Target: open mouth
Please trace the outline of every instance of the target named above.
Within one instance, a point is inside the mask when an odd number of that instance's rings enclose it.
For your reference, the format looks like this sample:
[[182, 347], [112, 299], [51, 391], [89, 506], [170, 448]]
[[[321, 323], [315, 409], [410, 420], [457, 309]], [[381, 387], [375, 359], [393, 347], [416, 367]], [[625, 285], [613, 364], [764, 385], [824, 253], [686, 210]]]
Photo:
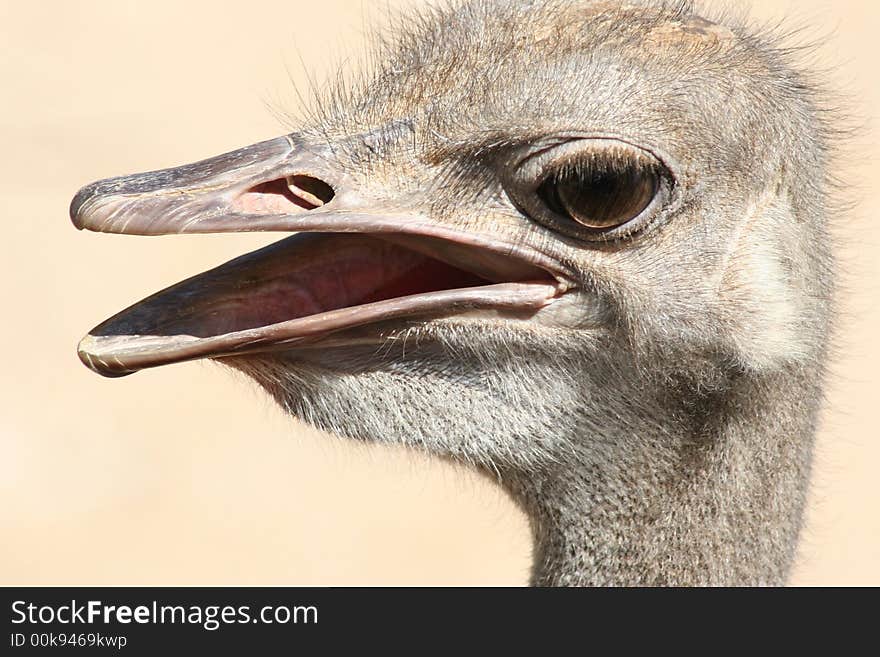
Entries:
[[330, 159], [287, 136], [184, 167], [97, 182], [79, 191], [71, 207], [71, 217], [78, 228], [104, 232], [150, 235], [217, 232], [280, 231], [297, 234], [219, 266], [147, 298], [96, 327], [80, 342], [79, 357], [88, 367], [105, 376], [122, 376], [147, 368], [202, 358], [217, 358], [293, 348], [332, 336], [343, 340], [357, 328], [369, 327], [379, 339], [383, 328], [400, 327], [402, 322], [450, 317], [473, 311], [488, 311], [527, 318], [551, 303], [564, 292], [556, 263], [536, 251], [473, 231], [464, 231], [416, 214], [372, 207], [343, 192], [349, 182], [325, 165]]
[[104, 376], [121, 376], [143, 369], [188, 360], [285, 349], [364, 325], [401, 320], [444, 317], [481, 309], [516, 315], [531, 314], [549, 304], [558, 294], [556, 281], [541, 269], [514, 260], [429, 238], [406, 235], [370, 235], [317, 233], [292, 236], [180, 283], [142, 301], [93, 329], [80, 345], [79, 354], [85, 364]]

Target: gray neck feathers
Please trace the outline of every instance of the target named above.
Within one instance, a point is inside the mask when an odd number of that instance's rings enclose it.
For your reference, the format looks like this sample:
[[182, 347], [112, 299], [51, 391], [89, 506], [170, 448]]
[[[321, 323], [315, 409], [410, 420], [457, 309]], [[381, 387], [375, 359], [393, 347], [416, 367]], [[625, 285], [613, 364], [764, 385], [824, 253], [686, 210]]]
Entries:
[[[648, 427], [631, 427], [624, 433], [587, 437], [578, 465], [527, 477], [513, 475], [509, 487], [531, 517], [535, 541], [533, 580], [534, 585], [777, 585], [785, 583], [794, 558], [807, 489], [820, 388], [814, 376], [794, 366], [768, 375], [739, 375], [722, 391], [717, 391], [701, 400], [712, 414], [693, 409], [668, 432]], [[602, 459], [606, 451], [613, 459]]]

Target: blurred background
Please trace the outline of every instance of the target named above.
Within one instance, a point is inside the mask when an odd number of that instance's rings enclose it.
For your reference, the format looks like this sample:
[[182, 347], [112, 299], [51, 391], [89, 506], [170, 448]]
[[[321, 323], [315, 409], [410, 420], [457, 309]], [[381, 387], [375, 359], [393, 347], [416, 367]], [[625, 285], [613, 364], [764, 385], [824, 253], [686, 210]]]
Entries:
[[[96, 179], [190, 162], [286, 132], [275, 110], [300, 106], [292, 82], [308, 93], [307, 74], [319, 82], [343, 65], [356, 68], [364, 50], [365, 25], [387, 23], [386, 10], [421, 2], [397, 0], [377, 9], [359, 0], [253, 0], [243, 3], [112, 0], [59, 3], [1, 2], [0, 6], [1, 102], [0, 217], [3, 226], [0, 415], [0, 584], [524, 584], [528, 577], [530, 547], [525, 518], [499, 490], [476, 475], [412, 454], [349, 444], [289, 421], [250, 383], [208, 363], [185, 364], [112, 381], [96, 377], [77, 362], [75, 344], [93, 325], [147, 294], [277, 238], [272, 236], [198, 236], [149, 239], [77, 233], [67, 220], [67, 204], [80, 186]], [[804, 39], [830, 34], [817, 58], [858, 122], [867, 126], [847, 149], [842, 174], [857, 205], [838, 226], [846, 278], [840, 350], [820, 437], [808, 523], [793, 583], [800, 585], [880, 585], [880, 444], [877, 419], [880, 360], [880, 249], [877, 136], [880, 6], [873, 1], [763, 0], [750, 11], [759, 20], [790, 17], [795, 25], [811, 25]]]

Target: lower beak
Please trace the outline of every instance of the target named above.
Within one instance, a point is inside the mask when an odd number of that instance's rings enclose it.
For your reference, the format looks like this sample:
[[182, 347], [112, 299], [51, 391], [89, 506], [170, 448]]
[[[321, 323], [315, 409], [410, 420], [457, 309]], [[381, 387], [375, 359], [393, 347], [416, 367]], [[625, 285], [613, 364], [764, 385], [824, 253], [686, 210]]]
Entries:
[[335, 161], [327, 147], [312, 147], [292, 135], [260, 143], [219, 157], [173, 169], [101, 181], [79, 191], [71, 206], [71, 217], [77, 228], [103, 232], [151, 235], [190, 233], [265, 231], [316, 233], [292, 236], [155, 294], [98, 326], [81, 341], [78, 354], [86, 365], [104, 376], [121, 376], [146, 368], [198, 358], [214, 358], [285, 349], [365, 327], [451, 316], [475, 310], [490, 310], [519, 316], [533, 314], [553, 301], [560, 292], [555, 263], [538, 252], [485, 233], [464, 231], [416, 212], [378, 206], [360, 197], [351, 179], [328, 163]]

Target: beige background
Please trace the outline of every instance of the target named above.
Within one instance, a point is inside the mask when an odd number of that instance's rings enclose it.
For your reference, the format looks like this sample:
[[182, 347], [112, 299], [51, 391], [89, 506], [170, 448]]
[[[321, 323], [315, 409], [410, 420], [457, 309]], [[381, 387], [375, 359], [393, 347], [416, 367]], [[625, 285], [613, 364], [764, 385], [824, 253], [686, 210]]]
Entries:
[[[29, 3], [0, 0], [0, 219], [3, 233], [0, 403], [0, 583], [521, 584], [527, 580], [529, 549], [525, 519], [489, 482], [415, 455], [353, 446], [288, 421], [248, 383], [209, 364], [188, 364], [110, 382], [81, 367], [74, 352], [79, 337], [99, 321], [150, 292], [275, 238], [223, 236], [146, 239], [76, 233], [66, 218], [67, 204], [79, 186], [98, 178], [180, 164], [282, 133], [282, 128], [267, 106], [297, 106], [288, 74], [305, 87], [304, 67], [320, 79], [341, 60], [355, 66], [363, 43], [364, 15], [381, 22], [383, 13], [358, 0], [213, 2], [125, 1]], [[848, 151], [846, 176], [860, 205], [839, 225], [847, 273], [844, 334], [821, 439], [809, 523], [795, 584], [880, 584], [880, 497], [878, 411], [880, 249], [877, 144], [879, 10], [873, 0], [762, 2], [752, 12], [761, 17], [789, 16], [820, 27], [809, 35], [833, 33], [818, 58], [836, 84], [850, 95], [853, 114], [869, 126]]]

